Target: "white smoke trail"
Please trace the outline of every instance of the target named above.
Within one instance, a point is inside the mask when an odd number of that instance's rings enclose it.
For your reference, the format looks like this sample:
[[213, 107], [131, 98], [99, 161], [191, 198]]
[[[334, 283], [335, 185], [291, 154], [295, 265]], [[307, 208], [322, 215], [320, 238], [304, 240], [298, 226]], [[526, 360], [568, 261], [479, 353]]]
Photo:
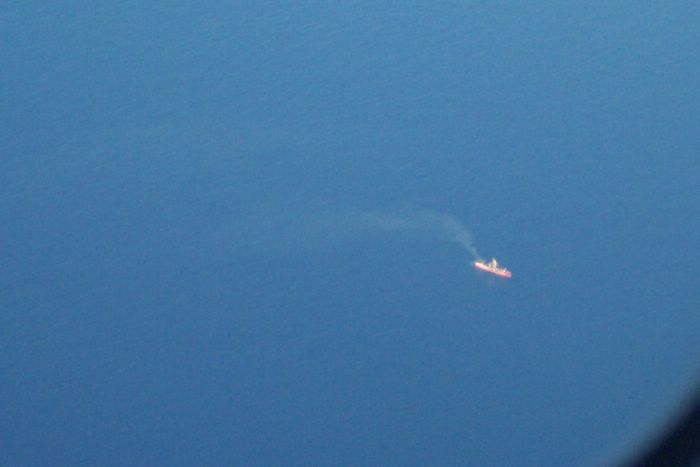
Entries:
[[189, 254], [206, 259], [216, 258], [222, 260], [237, 252], [271, 255], [303, 254], [321, 248], [335, 248], [337, 244], [349, 241], [365, 234], [380, 231], [409, 231], [456, 243], [462, 246], [475, 261], [481, 259], [470, 233], [460, 221], [450, 215], [438, 212], [402, 210], [389, 213], [348, 210], [339, 210], [308, 215], [298, 213], [303, 210], [292, 206], [288, 211], [273, 207], [260, 206], [248, 213], [240, 214], [217, 226], [206, 226], [196, 241], [189, 241], [192, 250]]
[[417, 230], [436, 235], [459, 244], [463, 246], [471, 255], [476, 260], [482, 259], [474, 244], [474, 241], [472, 236], [465, 226], [452, 216], [443, 213], [429, 212], [420, 212], [399, 215], [379, 214], [367, 214], [363, 216], [365, 220], [370, 226], [384, 230]]

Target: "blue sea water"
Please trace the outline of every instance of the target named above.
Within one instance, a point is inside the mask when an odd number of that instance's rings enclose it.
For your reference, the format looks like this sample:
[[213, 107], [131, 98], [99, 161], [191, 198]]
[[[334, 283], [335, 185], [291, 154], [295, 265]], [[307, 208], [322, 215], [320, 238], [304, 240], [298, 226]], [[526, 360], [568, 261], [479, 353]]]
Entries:
[[[691, 1], [666, 4], [563, 2], [179, 2], [175, 4], [75, 2], [11, 2], [0, 6], [0, 98], [3, 122], [0, 136], [0, 465], [599, 465], [617, 461], [644, 442], [680, 404], [700, 373], [700, 260], [697, 233], [700, 229], [700, 98], [697, 79], [700, 9]], [[426, 213], [444, 213], [466, 225], [483, 257], [495, 256], [513, 271], [513, 280], [499, 281], [473, 272], [469, 252], [430, 229], [381, 229], [366, 222], [367, 216], [411, 219]]]

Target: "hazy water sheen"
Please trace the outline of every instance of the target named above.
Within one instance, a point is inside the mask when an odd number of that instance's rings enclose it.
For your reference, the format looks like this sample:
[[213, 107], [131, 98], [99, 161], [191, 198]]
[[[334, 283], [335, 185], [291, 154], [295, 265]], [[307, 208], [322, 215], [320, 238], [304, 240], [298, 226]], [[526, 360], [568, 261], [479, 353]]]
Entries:
[[[594, 7], [587, 2], [453, 2], [441, 5], [365, 2], [337, 5], [308, 2], [188, 2], [159, 6], [130, 1], [107, 5], [79, 2], [1, 5], [0, 246], [0, 465], [600, 465], [615, 459], [650, 431], [677, 402], [700, 369], [698, 271], [700, 114], [697, 81], [700, 14], [694, 3], [649, 7], [632, 1]], [[429, 229], [370, 228], [355, 221], [364, 214], [444, 213], [467, 227], [484, 258], [495, 256], [514, 273], [506, 283], [475, 274], [464, 246]]]

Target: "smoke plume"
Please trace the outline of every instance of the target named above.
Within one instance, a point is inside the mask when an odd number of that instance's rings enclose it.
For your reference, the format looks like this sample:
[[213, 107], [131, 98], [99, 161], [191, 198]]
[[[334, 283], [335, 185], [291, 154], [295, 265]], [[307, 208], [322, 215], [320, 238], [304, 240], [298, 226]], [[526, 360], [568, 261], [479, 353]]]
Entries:
[[373, 213], [364, 215], [364, 220], [368, 226], [388, 231], [399, 230], [412, 230], [421, 231], [459, 244], [467, 250], [474, 260], [478, 260], [482, 258], [475, 246], [472, 236], [465, 226], [452, 216], [443, 213], [429, 212], [420, 212], [397, 215], [389, 214], [379, 214]]

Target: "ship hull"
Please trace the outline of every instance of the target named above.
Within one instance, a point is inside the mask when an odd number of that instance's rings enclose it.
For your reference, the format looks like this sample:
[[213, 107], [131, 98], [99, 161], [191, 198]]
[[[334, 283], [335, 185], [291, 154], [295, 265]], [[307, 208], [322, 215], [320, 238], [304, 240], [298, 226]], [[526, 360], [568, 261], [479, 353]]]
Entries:
[[509, 279], [512, 277], [512, 273], [505, 269], [494, 269], [481, 262], [477, 261], [473, 263], [474, 268], [494, 275], [502, 278]]

